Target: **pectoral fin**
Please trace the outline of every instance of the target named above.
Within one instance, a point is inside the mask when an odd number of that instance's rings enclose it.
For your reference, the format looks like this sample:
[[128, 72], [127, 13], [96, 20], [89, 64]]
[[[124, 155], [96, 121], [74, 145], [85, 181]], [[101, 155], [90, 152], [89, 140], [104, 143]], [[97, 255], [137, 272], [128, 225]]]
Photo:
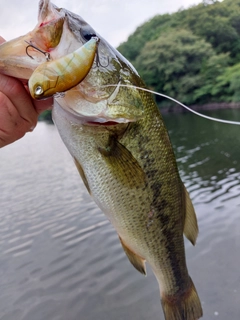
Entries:
[[74, 161], [80, 175], [90, 195], [91, 195], [91, 191], [86, 177], [84, 171], [82, 167], [76, 158], [74, 158]]
[[188, 193], [184, 185], [183, 186], [183, 199], [185, 206], [184, 215], [183, 220], [184, 218], [184, 231], [183, 229], [184, 234], [190, 242], [194, 245], [195, 245], [198, 234], [198, 225], [195, 211]]
[[98, 147], [99, 151], [104, 158], [106, 163], [110, 170], [113, 177], [115, 177], [118, 181], [118, 182], [127, 187], [130, 188], [144, 187], [146, 183], [146, 176], [143, 170], [137, 161], [129, 150], [119, 142], [115, 136], [111, 136], [109, 139], [108, 145], [104, 147]]
[[131, 250], [127, 247], [121, 238], [122, 237], [119, 237], [120, 241], [125, 252], [129, 260], [134, 267], [141, 273], [145, 275], [146, 275], [146, 271], [145, 260], [136, 254]]

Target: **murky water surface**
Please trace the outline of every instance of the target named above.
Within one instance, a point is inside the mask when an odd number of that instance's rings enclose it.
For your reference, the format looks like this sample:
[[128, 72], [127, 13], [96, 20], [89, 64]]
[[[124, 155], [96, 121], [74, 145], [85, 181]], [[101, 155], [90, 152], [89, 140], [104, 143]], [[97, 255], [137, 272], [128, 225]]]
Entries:
[[[122, 249], [116, 233], [89, 196], [73, 164], [72, 159], [63, 145], [54, 126], [40, 122], [36, 130], [20, 141], [0, 150], [0, 295], [0, 320], [7, 320], [108, 320], [147, 320], [164, 319], [159, 299], [158, 285], [150, 268], [148, 268], [148, 277], [144, 277], [131, 266]], [[176, 155], [181, 176], [192, 197], [198, 217], [200, 232], [196, 248], [186, 241], [186, 249], [189, 271], [198, 290], [204, 309], [204, 320], [240, 320], [240, 150], [240, 126], [232, 126], [207, 121], [190, 114], [164, 116], [169, 131]], [[240, 121], [240, 111], [218, 111], [214, 116]]]

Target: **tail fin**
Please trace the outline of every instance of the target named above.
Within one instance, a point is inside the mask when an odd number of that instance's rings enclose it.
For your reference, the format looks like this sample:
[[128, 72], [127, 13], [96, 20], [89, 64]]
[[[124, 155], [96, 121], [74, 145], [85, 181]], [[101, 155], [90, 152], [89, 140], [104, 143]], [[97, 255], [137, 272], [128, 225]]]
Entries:
[[180, 296], [174, 296], [170, 297], [163, 294], [161, 297], [162, 306], [164, 311], [165, 316], [165, 320], [197, 320], [203, 316], [201, 304], [196, 290], [190, 277], [190, 283], [189, 290]]

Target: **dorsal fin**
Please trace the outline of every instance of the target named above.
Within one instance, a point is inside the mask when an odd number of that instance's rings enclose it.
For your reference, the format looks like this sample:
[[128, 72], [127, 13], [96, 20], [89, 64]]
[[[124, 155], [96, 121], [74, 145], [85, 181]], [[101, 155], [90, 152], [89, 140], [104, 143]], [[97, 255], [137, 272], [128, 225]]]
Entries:
[[188, 193], [184, 185], [183, 186], [183, 199], [185, 208], [184, 213], [183, 219], [184, 223], [183, 233], [192, 244], [195, 245], [198, 234], [198, 225], [195, 211]]
[[127, 256], [132, 265], [141, 273], [145, 275], [146, 275], [146, 271], [145, 260], [128, 248], [127, 246], [121, 238], [119, 235], [119, 238], [125, 253], [126, 253]]

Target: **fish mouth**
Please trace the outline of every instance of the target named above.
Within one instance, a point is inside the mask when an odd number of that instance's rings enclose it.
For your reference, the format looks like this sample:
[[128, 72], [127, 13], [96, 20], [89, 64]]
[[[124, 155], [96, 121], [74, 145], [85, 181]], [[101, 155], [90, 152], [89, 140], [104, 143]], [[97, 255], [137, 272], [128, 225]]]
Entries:
[[121, 118], [112, 119], [110, 118], [104, 118], [103, 116], [93, 115], [82, 115], [73, 110], [69, 108], [63, 107], [55, 98], [53, 108], [54, 112], [52, 114], [57, 113], [61, 114], [61, 117], [63, 117], [67, 119], [74, 125], [82, 125], [96, 127], [108, 127], [120, 125], [120, 124], [125, 125], [133, 121], [128, 121], [127, 119]]
[[0, 72], [7, 75], [15, 77], [21, 79], [28, 80], [34, 70], [40, 63], [44, 62], [45, 58], [40, 55], [35, 59], [31, 59], [26, 53], [27, 41], [30, 39], [28, 34], [4, 43], [0, 45]]
[[100, 122], [96, 121], [90, 121], [86, 122], [87, 125], [98, 126], [115, 126], [119, 124], [119, 122], [113, 121]]
[[40, 9], [38, 23], [34, 29], [23, 36], [18, 37], [12, 40], [5, 42], [0, 45], [0, 73], [20, 79], [28, 80], [36, 68], [45, 61], [50, 54], [49, 53], [57, 47], [61, 39], [65, 17], [63, 12], [57, 11], [54, 5], [48, 0], [40, 0]]

